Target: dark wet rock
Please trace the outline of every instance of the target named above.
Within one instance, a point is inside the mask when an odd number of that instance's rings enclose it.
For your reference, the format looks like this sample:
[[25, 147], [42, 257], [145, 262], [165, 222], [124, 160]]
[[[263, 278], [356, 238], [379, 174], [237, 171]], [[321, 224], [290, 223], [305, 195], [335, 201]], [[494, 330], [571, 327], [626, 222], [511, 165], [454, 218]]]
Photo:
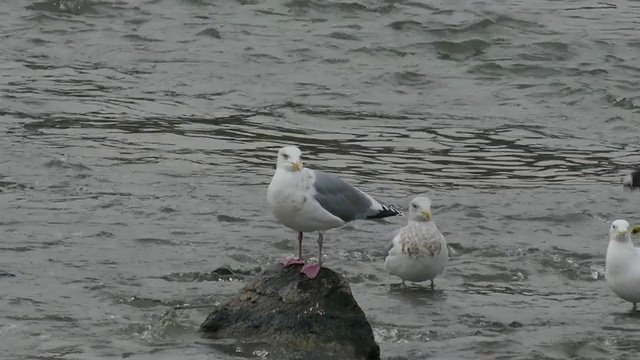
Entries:
[[312, 280], [300, 273], [300, 266], [291, 266], [285, 269], [280, 263], [270, 267], [254, 278], [235, 296], [229, 299], [207, 317], [200, 329], [204, 337], [212, 339], [241, 339], [245, 341], [265, 342], [286, 348], [288, 353], [296, 359], [303, 353], [312, 354], [314, 358], [321, 354], [323, 358], [342, 359], [380, 359], [380, 348], [375, 342], [372, 329], [363, 312], [353, 297], [349, 286], [344, 277], [327, 268], [322, 268], [317, 278]]

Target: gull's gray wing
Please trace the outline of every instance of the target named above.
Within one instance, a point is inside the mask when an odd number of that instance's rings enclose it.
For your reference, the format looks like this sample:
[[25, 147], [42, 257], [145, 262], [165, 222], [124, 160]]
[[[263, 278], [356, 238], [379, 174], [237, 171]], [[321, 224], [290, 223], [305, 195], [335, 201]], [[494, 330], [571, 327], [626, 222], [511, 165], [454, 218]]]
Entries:
[[316, 170], [312, 170], [315, 180], [312, 186], [315, 191], [314, 197], [323, 208], [330, 213], [346, 222], [361, 219], [369, 219], [380, 218], [397, 215], [401, 213], [400, 211], [391, 206], [382, 205], [371, 197], [360, 190], [350, 185], [335, 175]]

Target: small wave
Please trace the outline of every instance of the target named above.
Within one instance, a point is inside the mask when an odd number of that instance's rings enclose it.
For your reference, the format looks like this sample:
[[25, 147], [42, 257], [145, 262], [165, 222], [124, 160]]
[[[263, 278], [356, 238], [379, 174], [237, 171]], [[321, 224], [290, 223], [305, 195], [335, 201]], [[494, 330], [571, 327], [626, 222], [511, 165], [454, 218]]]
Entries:
[[198, 272], [173, 273], [165, 276], [161, 276], [162, 279], [172, 282], [193, 282], [228, 281], [243, 281], [247, 278], [253, 276], [261, 271], [260, 267], [248, 270], [242, 269], [232, 269], [228, 267], [222, 267], [208, 273]]
[[163, 40], [149, 38], [136, 34], [126, 34], [128, 35], [123, 35], [122, 38], [136, 42], [159, 42]]
[[97, 12], [94, 6], [94, 2], [90, 0], [46, 0], [48, 1], [35, 2], [27, 6], [27, 9], [37, 11], [43, 11], [55, 13], [60, 13], [73, 15], [92, 14], [96, 14]]
[[441, 58], [448, 59], [463, 60], [483, 54], [487, 48], [489, 48], [492, 44], [481, 39], [468, 39], [470, 40], [456, 41], [436, 41], [431, 43]]
[[374, 78], [374, 81], [379, 82], [389, 82], [396, 85], [403, 86], [407, 86], [413, 88], [419, 88], [433, 83], [433, 81], [429, 79], [427, 75], [414, 71], [410, 71], [399, 71], [386, 74]]
[[204, 36], [220, 39], [222, 38], [219, 31], [216, 29], [212, 28], [208, 28], [206, 29], [201, 31], [196, 34], [196, 36]]
[[358, 41], [361, 39], [355, 35], [343, 32], [331, 32], [326, 36], [330, 38], [342, 40]]
[[510, 76], [516, 74], [520, 76], [537, 78], [546, 79], [563, 74], [563, 70], [554, 67], [538, 65], [528, 64], [501, 65], [495, 62], [489, 62], [472, 66], [468, 70], [469, 74], [487, 75], [498, 78], [502, 78], [506, 76]]

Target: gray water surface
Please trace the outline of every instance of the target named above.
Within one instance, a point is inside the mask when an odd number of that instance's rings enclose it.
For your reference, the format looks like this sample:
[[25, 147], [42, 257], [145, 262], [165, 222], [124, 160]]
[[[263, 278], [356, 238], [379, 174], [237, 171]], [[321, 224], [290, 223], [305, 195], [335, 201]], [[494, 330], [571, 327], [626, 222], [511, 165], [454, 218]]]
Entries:
[[[182, 0], [118, 1], [4, 1], [0, 7], [0, 271], [0, 359], [188, 359], [275, 358], [269, 348], [202, 340], [195, 331], [211, 309], [174, 310], [175, 305], [214, 305], [237, 292], [254, 272], [295, 252], [295, 234], [274, 221], [265, 201], [278, 147], [295, 143], [303, 149], [307, 166], [340, 174], [381, 201], [403, 207], [419, 193], [433, 198], [435, 219], [455, 252], [434, 293], [426, 287], [401, 291], [383, 268], [383, 249], [391, 233], [406, 222], [406, 216], [375, 222], [356, 222], [326, 234], [325, 264], [349, 278], [354, 295], [371, 322], [384, 359], [635, 359], [640, 347], [640, 316], [629, 316], [630, 306], [608, 291], [603, 275], [609, 223], [618, 217], [640, 224], [639, 194], [622, 191], [621, 176], [640, 163], [640, 19], [640, 3], [626, 0], [613, 5], [591, 1], [448, 1]], [[210, 271], [225, 265], [238, 274], [220, 277]], [[303, 247], [310, 257], [317, 253], [312, 234]]]

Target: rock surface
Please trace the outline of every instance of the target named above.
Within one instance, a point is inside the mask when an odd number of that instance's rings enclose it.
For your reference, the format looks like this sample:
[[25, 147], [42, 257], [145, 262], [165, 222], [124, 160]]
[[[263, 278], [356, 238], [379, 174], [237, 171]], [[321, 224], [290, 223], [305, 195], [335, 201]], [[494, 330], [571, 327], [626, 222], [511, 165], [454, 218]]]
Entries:
[[322, 268], [317, 278], [312, 280], [300, 273], [301, 266], [296, 265], [285, 268], [279, 263], [268, 268], [249, 282], [238, 295], [231, 298], [208, 316], [200, 328], [204, 337], [212, 339], [237, 339], [267, 343], [284, 348], [288, 354], [296, 354], [304, 358], [367, 359], [380, 359], [380, 350], [374, 339], [372, 329], [363, 312], [356, 302], [344, 277], [327, 268]]

